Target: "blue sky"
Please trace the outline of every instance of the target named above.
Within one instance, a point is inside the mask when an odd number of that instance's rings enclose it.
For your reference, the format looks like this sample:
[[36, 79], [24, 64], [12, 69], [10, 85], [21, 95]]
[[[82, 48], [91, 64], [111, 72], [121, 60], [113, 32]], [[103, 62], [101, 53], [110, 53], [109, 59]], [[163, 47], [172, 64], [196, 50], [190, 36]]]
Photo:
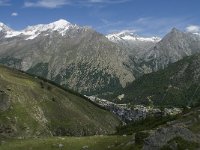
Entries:
[[41, 23], [49, 23], [55, 21], [59, 19], [64, 19], [72, 23], [77, 24], [83, 26], [90, 26], [99, 32], [103, 33], [105, 34], [122, 30], [130, 30], [140, 35], [147, 36], [157, 35], [158, 36], [162, 36], [168, 32], [174, 27], [178, 28], [182, 30], [187, 30], [191, 31], [200, 32], [200, 0], [0, 0], [0, 21], [6, 24], [12, 28], [18, 30], [22, 29], [29, 25], [33, 25]]

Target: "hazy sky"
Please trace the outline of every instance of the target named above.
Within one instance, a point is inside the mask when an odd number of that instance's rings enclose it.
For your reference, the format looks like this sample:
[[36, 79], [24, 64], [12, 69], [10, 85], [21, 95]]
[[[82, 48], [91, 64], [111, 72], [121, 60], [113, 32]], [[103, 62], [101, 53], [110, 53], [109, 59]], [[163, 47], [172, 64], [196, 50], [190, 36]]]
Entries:
[[135, 32], [141, 35], [155, 35], [162, 36], [168, 32], [171, 28], [176, 27], [182, 30], [188, 30], [194, 32], [200, 32], [200, 0], [0, 0], [0, 22], [2, 22], [14, 29], [19, 30], [24, 28], [29, 25], [33, 25], [41, 23], [49, 23], [55, 21], [59, 19], [64, 19], [72, 23], [77, 24], [83, 26], [90, 26], [96, 30], [100, 32], [105, 34], [122, 30], [130, 30]]

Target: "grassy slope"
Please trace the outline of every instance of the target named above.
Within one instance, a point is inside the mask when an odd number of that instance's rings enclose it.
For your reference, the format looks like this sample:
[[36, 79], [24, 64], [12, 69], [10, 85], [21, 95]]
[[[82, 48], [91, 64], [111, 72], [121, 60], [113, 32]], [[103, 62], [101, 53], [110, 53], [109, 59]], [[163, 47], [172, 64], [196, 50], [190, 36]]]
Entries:
[[200, 55], [195, 55], [193, 56], [187, 57], [180, 61], [176, 63], [169, 65], [169, 67], [163, 70], [142, 76], [119, 93], [116, 93], [116, 95], [123, 93], [125, 94], [125, 98], [126, 102], [131, 102], [135, 104], [150, 104], [149, 100], [153, 101], [153, 104], [159, 106], [175, 106], [180, 107], [190, 105], [195, 105], [199, 103], [200, 98], [200, 94], [199, 82], [200, 84], [199, 76], [199, 72], [200, 66], [199, 62], [200, 58]]
[[[127, 131], [124, 127], [120, 129], [119, 128], [120, 134], [133, 134], [133, 135], [121, 136], [117, 135], [109, 136], [101, 136], [79, 137], [57, 137], [29, 139], [13, 139], [5, 140], [1, 142], [0, 149], [3, 150], [13, 150], [11, 149], [19, 150], [23, 149], [40, 150], [55, 150], [57, 149], [74, 150], [86, 149], [105, 150], [107, 149], [112, 150], [136, 150], [142, 149], [144, 143], [144, 139], [148, 137], [153, 130], [159, 130], [161, 126], [163, 128], [167, 128], [171, 126], [179, 126], [181, 125], [191, 130], [195, 135], [200, 133], [199, 129], [200, 123], [199, 115], [200, 113], [200, 107], [196, 107], [178, 116], [174, 117], [169, 117], [160, 119], [160, 121], [153, 119], [153, 118], [138, 122], [139, 123], [132, 124], [132, 128], [130, 133], [131, 124], [127, 126]], [[176, 142], [179, 149], [195, 149], [200, 147], [199, 143], [194, 142], [185, 140], [178, 136], [168, 141], [166, 145], [159, 147], [163, 149], [170, 149], [170, 147], [174, 145], [174, 142]], [[134, 137], [133, 133], [136, 133]], [[59, 144], [62, 146], [59, 148]]]
[[[114, 150], [132, 150], [134, 145], [129, 143], [130, 141], [133, 137], [131, 136], [125, 136], [127, 137], [119, 136], [93, 136], [91, 137], [79, 137], [81, 138], [75, 137], [63, 137], [61, 138], [57, 137], [41, 139], [33, 139], [21, 140], [7, 141], [3, 144], [0, 147], [1, 150], [14, 150], [12, 149], [19, 150], [25, 149], [38, 150], [55, 150], [59, 149], [71, 150], [80, 150], [86, 148], [84, 149], [101, 150], [107, 150], [105, 149]], [[60, 148], [59, 147], [59, 143], [60, 145], [62, 144], [63, 146], [60, 146]]]
[[132, 122], [124, 126], [121, 126], [117, 127], [117, 130], [116, 134], [121, 135], [125, 134], [130, 135], [131, 135], [138, 132], [147, 130], [151, 130], [155, 129], [159, 126], [163, 125], [170, 121], [172, 121], [176, 119], [178, 119], [179, 116], [168, 116], [164, 117], [150, 117], [143, 120], [138, 121], [136, 122]]
[[119, 123], [118, 119], [113, 115], [107, 111], [100, 108], [91, 103], [87, 100], [81, 97], [75, 95], [49, 83], [39, 79], [17, 71], [9, 69], [6, 67], [0, 66], [0, 90], [5, 92], [9, 96], [10, 106], [7, 110], [0, 112], [0, 137], [13, 137], [20, 136], [24, 137], [35, 136], [63, 135], [74, 135], [78, 136], [82, 135], [105, 134], [109, 134], [115, 132], [115, 128]]

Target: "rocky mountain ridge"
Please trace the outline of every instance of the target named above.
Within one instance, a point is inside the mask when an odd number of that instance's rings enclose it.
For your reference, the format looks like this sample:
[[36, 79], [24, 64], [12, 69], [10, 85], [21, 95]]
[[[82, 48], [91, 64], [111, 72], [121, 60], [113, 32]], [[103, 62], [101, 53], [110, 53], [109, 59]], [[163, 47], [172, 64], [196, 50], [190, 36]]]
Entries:
[[166, 68], [168, 64], [173, 63], [187, 56], [200, 52], [200, 37], [196, 34], [182, 32], [174, 28], [170, 33], [165, 36], [162, 40], [158, 37], [144, 38], [127, 31], [121, 32], [117, 34], [109, 35], [106, 37], [90, 28], [74, 25], [64, 20], [59, 20], [49, 24], [42, 24], [30, 27], [27, 28], [21, 31], [14, 31], [8, 27], [1, 23], [0, 40], [0, 63], [12, 67], [49, 79], [65, 87], [71, 88], [86, 95], [104, 95], [125, 87], [136, 79], [146, 74]]
[[143, 61], [143, 64], [147, 64], [153, 71], [158, 71], [159, 69], [163, 69], [165, 68], [170, 64], [182, 59], [187, 56], [191, 56], [192, 55], [200, 52], [200, 37], [199, 35], [187, 32], [183, 32], [175, 28], [173, 28], [170, 33], [169, 33], [159, 42], [153, 47], [149, 49], [147, 53], [141, 58], [141, 61]]
[[132, 73], [133, 69], [128, 67], [132, 62], [124, 50], [115, 44], [111, 42], [103, 35], [87, 27], [80, 27], [63, 20], [44, 25], [37, 25], [18, 32], [8, 30], [1, 38], [0, 45], [0, 63], [12, 67], [47, 78], [66, 87], [72, 88], [77, 91], [87, 94], [99, 91], [104, 92], [114, 91], [113, 89], [125, 87], [127, 83], [131, 82], [136, 79]]

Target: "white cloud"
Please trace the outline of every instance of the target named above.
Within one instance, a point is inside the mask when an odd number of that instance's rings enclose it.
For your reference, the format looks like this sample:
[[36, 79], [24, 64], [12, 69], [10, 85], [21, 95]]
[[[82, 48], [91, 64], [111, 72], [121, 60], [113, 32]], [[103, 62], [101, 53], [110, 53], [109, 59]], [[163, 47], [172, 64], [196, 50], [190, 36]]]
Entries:
[[27, 7], [38, 7], [53, 8], [57, 8], [71, 3], [70, 2], [69, 0], [38, 0], [36, 1], [25, 1], [24, 6]]
[[200, 26], [195, 25], [191, 25], [187, 27], [186, 28], [187, 33], [188, 32], [195, 33], [200, 33]]
[[17, 12], [14, 12], [10, 15], [14, 17], [18, 16], [18, 13]]
[[10, 0], [0, 0], [0, 6], [9, 6], [10, 4]]
[[96, 3], [101, 3], [103, 1], [101, 0], [90, 0], [87, 2]]
[[[131, 0], [87, 0], [87, 2], [92, 3], [108, 3], [112, 4], [119, 3], [124, 3], [129, 1]], [[85, 0], [81, 0], [83, 1]]]
[[97, 4], [111, 4], [124, 3], [132, 0], [26, 0], [24, 4], [25, 7], [37, 7], [52, 8], [56, 8], [61, 7], [65, 5], [76, 5], [89, 6]]

